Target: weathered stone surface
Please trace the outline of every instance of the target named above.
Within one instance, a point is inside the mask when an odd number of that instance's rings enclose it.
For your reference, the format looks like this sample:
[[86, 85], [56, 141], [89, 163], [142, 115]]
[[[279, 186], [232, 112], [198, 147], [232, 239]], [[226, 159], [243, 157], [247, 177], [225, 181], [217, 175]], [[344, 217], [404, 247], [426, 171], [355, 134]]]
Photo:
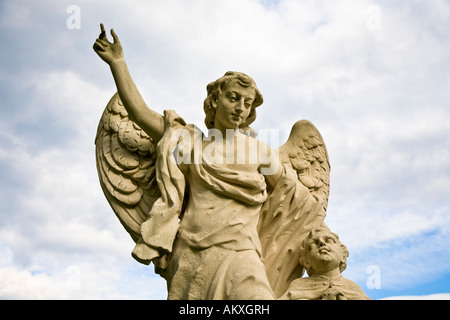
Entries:
[[[192, 124], [187, 124], [173, 111], [166, 111], [161, 115], [149, 108], [138, 91], [125, 62], [122, 46], [116, 33], [112, 30], [113, 43], [108, 40], [102, 24], [101, 33], [94, 45], [95, 52], [109, 65], [118, 90], [107, 105], [99, 124], [96, 140], [96, 157], [100, 183], [106, 197], [117, 217], [136, 244], [131, 256], [141, 263], [155, 265], [155, 270], [168, 282], [168, 299], [175, 299], [336, 299], [367, 298], [355, 284], [341, 276], [338, 265], [343, 259], [342, 247], [326, 240], [318, 252], [314, 246], [324, 237], [338, 239], [324, 223], [328, 201], [330, 165], [325, 144], [320, 133], [312, 123], [306, 120], [296, 122], [286, 143], [275, 151], [258, 139], [250, 125], [256, 118], [256, 110], [263, 102], [263, 97], [252, 78], [241, 72], [228, 72], [222, 77], [207, 85], [207, 96], [204, 102], [205, 123], [209, 131], [205, 134]], [[315, 271], [307, 278], [302, 278], [304, 268]], [[321, 284], [320, 290], [315, 287], [316, 282]]]

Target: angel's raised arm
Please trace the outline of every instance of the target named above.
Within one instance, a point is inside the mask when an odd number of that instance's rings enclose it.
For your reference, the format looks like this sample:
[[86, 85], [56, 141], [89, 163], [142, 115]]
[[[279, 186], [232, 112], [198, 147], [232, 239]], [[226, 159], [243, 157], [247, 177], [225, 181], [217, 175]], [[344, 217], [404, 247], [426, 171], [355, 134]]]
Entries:
[[106, 35], [103, 24], [101, 24], [101, 32], [93, 47], [95, 52], [109, 65], [121, 100], [129, 115], [130, 119], [142, 128], [153, 140], [156, 144], [162, 137], [164, 130], [164, 119], [162, 115], [149, 108], [143, 99], [132, 78], [125, 61], [121, 44], [116, 33], [111, 28], [111, 34], [113, 38], [113, 42], [109, 42]]

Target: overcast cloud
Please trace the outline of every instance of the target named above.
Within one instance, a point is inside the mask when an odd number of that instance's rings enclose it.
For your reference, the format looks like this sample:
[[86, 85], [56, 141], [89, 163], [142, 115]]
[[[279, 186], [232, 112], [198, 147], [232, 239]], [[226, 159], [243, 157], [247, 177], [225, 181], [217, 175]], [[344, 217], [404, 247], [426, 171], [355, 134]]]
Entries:
[[[107, 1], [7, 1], [0, 3], [0, 39], [2, 43], [0, 77], [1, 106], [0, 111], [0, 298], [21, 299], [112, 299], [166, 299], [165, 282], [153, 273], [153, 268], [140, 265], [131, 258], [133, 242], [117, 220], [102, 193], [95, 168], [94, 141], [98, 122], [106, 104], [116, 90], [108, 66], [91, 50], [102, 21], [107, 29], [114, 28], [122, 43], [129, 68], [147, 104], [155, 110], [174, 109], [189, 122], [204, 129], [202, 106], [207, 84], [230, 70], [243, 71], [254, 78], [265, 99], [254, 125], [254, 129], [280, 129], [280, 141], [269, 141], [274, 148], [285, 141], [294, 122], [306, 118], [319, 128], [327, 144], [332, 170], [327, 222], [349, 248], [350, 256], [345, 276], [359, 283], [369, 296], [376, 299], [392, 296], [440, 294], [432, 297], [448, 298], [450, 271], [449, 193], [450, 187], [450, 3], [442, 0], [367, 1], [238, 0]], [[369, 277], [380, 274], [380, 288], [368, 288]], [[79, 20], [72, 20], [74, 11], [68, 9], [79, 9]]]

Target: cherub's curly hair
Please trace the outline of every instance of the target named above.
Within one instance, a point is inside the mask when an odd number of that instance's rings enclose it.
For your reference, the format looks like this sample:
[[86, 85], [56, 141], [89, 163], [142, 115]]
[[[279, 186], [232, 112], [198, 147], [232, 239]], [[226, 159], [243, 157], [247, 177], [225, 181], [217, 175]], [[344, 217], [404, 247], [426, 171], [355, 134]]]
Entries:
[[263, 103], [263, 97], [252, 78], [245, 74], [240, 72], [227, 71], [224, 76], [211, 83], [207, 84], [207, 97], [204, 101], [205, 124], [208, 129], [214, 128], [214, 121], [216, 110], [213, 104], [222, 92], [225, 86], [232, 81], [236, 81], [242, 86], [246, 88], [250, 87], [255, 90], [255, 99], [251, 107], [251, 111], [249, 116], [246, 121], [241, 127], [244, 131], [251, 130], [249, 126], [256, 118], [256, 112], [255, 108], [259, 106]]
[[310, 231], [309, 235], [305, 238], [300, 246], [299, 251], [300, 255], [299, 260], [300, 264], [305, 268], [309, 276], [314, 275], [314, 270], [310, 267], [308, 267], [309, 263], [308, 262], [309, 257], [308, 256], [308, 247], [307, 249], [308, 242], [314, 234], [322, 231], [326, 231], [334, 236], [341, 247], [343, 255], [339, 265], [339, 268], [341, 273], [346, 269], [347, 265], [347, 257], [349, 256], [349, 252], [347, 248], [340, 240], [338, 235], [332, 232], [325, 228], [320, 227]]

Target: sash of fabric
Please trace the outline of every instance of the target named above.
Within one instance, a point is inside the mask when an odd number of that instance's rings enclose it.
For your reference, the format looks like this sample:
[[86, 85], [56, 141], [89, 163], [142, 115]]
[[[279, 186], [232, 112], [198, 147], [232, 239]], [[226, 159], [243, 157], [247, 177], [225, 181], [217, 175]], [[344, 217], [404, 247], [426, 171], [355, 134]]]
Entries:
[[179, 224], [178, 219], [181, 212], [186, 184], [184, 176], [174, 160], [173, 153], [178, 144], [177, 140], [173, 139], [173, 134], [175, 130], [182, 128], [187, 124], [173, 111], [164, 111], [165, 127], [165, 131], [163, 136], [157, 146], [156, 177], [161, 196], [154, 204], [146, 221], [141, 224], [141, 237], [133, 250], [132, 255], [135, 259], [143, 263], [149, 264], [151, 260], [160, 257], [172, 251], [173, 244], [178, 230]]
[[204, 184], [216, 192], [231, 198], [245, 203], [249, 205], [258, 205], [263, 203], [267, 197], [265, 177], [256, 171], [252, 172], [239, 170], [239, 171], [228, 168], [226, 166], [209, 163], [204, 156], [201, 164], [194, 164], [191, 168]]

